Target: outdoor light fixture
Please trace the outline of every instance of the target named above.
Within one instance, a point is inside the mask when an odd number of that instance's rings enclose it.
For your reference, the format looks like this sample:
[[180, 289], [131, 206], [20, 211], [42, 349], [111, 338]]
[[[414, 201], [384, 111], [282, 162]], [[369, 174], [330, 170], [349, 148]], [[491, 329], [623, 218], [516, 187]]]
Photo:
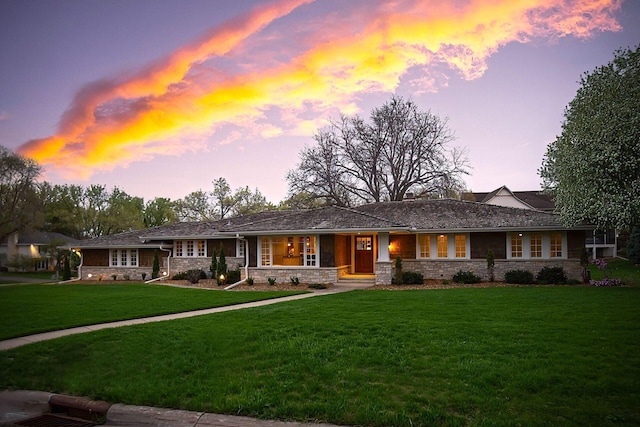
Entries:
[[89, 279], [92, 278], [92, 274], [88, 274], [88, 277]]
[[165, 276], [167, 275], [167, 272], [164, 272], [162, 273], [164, 277]]

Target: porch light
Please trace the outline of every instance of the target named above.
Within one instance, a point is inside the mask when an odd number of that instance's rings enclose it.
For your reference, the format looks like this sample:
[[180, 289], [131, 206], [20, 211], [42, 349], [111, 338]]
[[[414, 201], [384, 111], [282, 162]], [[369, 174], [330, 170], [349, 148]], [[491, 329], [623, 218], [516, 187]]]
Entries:
[[225, 279], [225, 277], [223, 274], [219, 276], [219, 280], [222, 281], [226, 280]]
[[92, 278], [92, 274], [88, 274], [88, 277], [89, 279]]

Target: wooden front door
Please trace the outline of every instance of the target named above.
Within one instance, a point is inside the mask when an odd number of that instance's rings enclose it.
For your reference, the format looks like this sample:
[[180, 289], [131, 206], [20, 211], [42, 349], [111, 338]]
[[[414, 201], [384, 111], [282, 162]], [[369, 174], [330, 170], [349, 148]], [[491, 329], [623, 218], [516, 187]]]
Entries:
[[373, 236], [355, 236], [355, 273], [373, 273]]

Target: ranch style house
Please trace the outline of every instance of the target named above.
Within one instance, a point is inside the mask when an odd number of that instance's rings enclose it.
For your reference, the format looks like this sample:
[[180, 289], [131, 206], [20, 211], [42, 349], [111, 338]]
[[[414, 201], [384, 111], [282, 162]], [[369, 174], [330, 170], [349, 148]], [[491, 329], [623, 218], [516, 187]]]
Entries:
[[170, 277], [177, 273], [193, 269], [209, 270], [212, 253], [223, 246], [229, 269], [240, 268], [242, 280], [251, 277], [257, 282], [267, 282], [267, 278], [274, 278], [280, 283], [287, 283], [292, 276], [304, 283], [334, 283], [353, 276], [368, 278], [374, 284], [391, 284], [396, 257], [402, 258], [403, 271], [421, 272], [426, 279], [450, 279], [458, 270], [471, 271], [487, 280], [486, 252], [492, 250], [495, 257], [495, 280], [502, 280], [506, 271], [518, 269], [530, 270], [534, 275], [544, 266], [563, 267], [569, 279], [581, 279], [580, 255], [585, 245], [585, 231], [594, 228], [590, 226], [567, 228], [563, 226], [558, 215], [548, 212], [449, 199], [373, 203], [351, 208], [331, 206], [307, 210], [271, 211], [214, 221], [175, 223], [153, 228], [100, 237], [78, 243], [70, 248], [82, 255], [79, 276], [82, 280], [108, 280], [114, 275], [140, 280], [144, 272], [147, 279], [151, 278], [154, 254], [158, 252], [161, 276]]

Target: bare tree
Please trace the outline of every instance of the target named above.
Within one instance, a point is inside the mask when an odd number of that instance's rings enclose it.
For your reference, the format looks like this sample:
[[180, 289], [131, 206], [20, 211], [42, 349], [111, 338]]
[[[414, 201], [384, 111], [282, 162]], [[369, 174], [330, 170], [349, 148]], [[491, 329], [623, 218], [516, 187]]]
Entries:
[[369, 123], [358, 116], [343, 116], [327, 128], [319, 130], [314, 137], [317, 145], [302, 149], [297, 168], [287, 173], [290, 194], [309, 193], [320, 199], [325, 199], [336, 205], [347, 206], [361, 203], [402, 200], [407, 193], [426, 194], [447, 194], [453, 189], [462, 187], [461, 175], [469, 173], [465, 151], [457, 148], [449, 150], [446, 145], [455, 139], [447, 121], [428, 111], [420, 111], [414, 102], [393, 96], [390, 101], [372, 111]]

